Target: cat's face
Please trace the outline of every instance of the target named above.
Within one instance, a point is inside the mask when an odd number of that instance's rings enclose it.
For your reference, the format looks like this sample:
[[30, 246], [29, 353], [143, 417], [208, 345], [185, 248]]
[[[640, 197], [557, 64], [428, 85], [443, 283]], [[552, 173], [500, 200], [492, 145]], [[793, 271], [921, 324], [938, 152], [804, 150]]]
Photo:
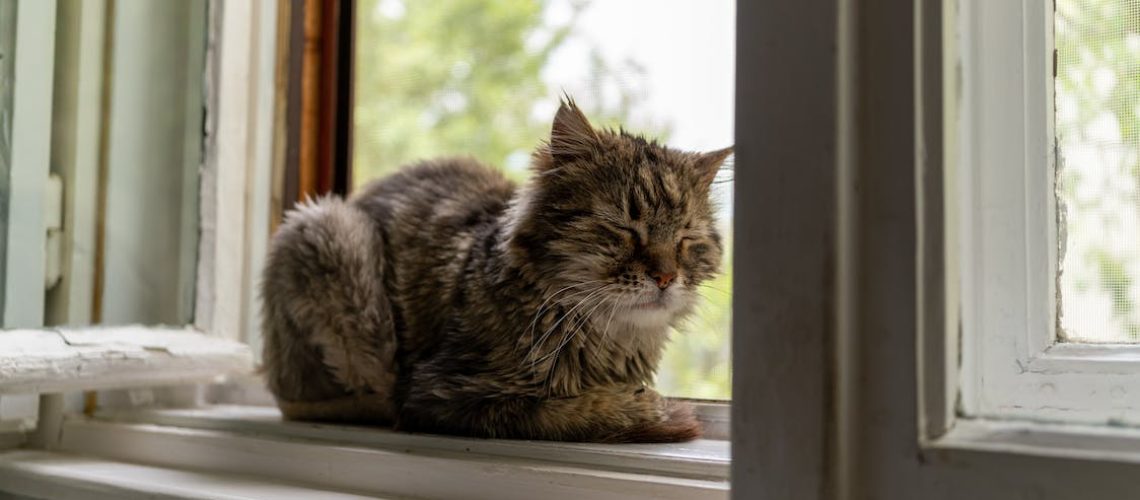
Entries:
[[710, 183], [731, 149], [704, 154], [676, 151], [621, 132], [595, 131], [572, 103], [562, 105], [554, 124], [550, 145], [536, 155], [536, 178], [529, 191], [531, 215], [527, 227], [515, 237], [548, 279], [553, 298], [608, 326], [612, 322], [661, 327], [683, 315], [694, 305], [699, 293], [698, 287], [718, 272], [724, 248], [715, 226], [714, 207], [710, 200]]

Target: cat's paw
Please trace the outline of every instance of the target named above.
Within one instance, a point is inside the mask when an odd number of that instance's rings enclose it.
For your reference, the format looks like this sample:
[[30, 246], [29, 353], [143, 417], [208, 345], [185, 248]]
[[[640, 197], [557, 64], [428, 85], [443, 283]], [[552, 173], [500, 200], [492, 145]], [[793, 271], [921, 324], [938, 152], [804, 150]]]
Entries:
[[629, 427], [616, 432], [607, 437], [603, 441], [627, 443], [665, 443], [690, 441], [700, 437], [702, 432], [702, 426], [695, 416], [691, 405], [678, 401], [671, 401], [657, 396], [660, 409], [657, 419], [635, 423]]

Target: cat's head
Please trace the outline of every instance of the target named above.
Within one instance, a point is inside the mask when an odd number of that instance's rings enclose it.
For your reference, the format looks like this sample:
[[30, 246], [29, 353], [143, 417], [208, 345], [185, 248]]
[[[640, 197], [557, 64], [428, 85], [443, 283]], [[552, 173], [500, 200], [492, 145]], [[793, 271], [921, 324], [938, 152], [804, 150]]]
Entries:
[[562, 103], [553, 122], [550, 140], [535, 152], [533, 178], [524, 189], [510, 240], [511, 251], [534, 267], [552, 301], [579, 306], [581, 312], [601, 319], [645, 326], [665, 326], [689, 311], [699, 296], [698, 287], [718, 273], [724, 249], [715, 221], [715, 207], [710, 198], [711, 185], [720, 167], [732, 152], [731, 148], [705, 153], [682, 152], [624, 132], [595, 129], [571, 100]]

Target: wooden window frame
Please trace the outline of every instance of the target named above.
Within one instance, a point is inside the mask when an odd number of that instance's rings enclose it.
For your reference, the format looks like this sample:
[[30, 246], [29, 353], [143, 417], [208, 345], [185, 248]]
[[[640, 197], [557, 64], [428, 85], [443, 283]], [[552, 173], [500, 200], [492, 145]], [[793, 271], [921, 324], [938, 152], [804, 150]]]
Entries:
[[[206, 156], [201, 169], [200, 234], [194, 321], [185, 327], [152, 326], [39, 328], [43, 320], [43, 295], [26, 291], [43, 288], [42, 268], [43, 228], [31, 223], [21, 229], [20, 248], [40, 248], [39, 253], [9, 252], [9, 267], [38, 270], [41, 277], [9, 281], [23, 286], [19, 301], [12, 301], [5, 307], [18, 307], [19, 316], [8, 316], [0, 340], [0, 364], [8, 375], [0, 380], [0, 395], [41, 394], [44, 401], [55, 401], [62, 392], [95, 389], [138, 387], [171, 382], [215, 381], [219, 376], [250, 373], [253, 355], [245, 342], [253, 322], [255, 272], [269, 234], [250, 229], [269, 223], [268, 184], [272, 147], [272, 82], [275, 2], [213, 2], [209, 3], [209, 50], [207, 56], [207, 111]], [[53, 59], [56, 12], [59, 0], [20, 3], [17, 53], [19, 102], [14, 129], [20, 135], [20, 174], [46, 176], [50, 145], [52, 66], [41, 61]], [[67, 85], [80, 85], [81, 106], [101, 108], [102, 65], [82, 64], [79, 74]], [[70, 7], [83, 9], [82, 30], [101, 30], [114, 3], [75, 2]], [[26, 188], [12, 190], [22, 196], [20, 207], [40, 207], [44, 191], [35, 187], [30, 179]], [[99, 136], [98, 127], [82, 120], [63, 124], [75, 128], [76, 137]], [[101, 47], [88, 45], [80, 57], [98, 57]], [[18, 213], [13, 220], [39, 220], [35, 213]], [[41, 422], [60, 418], [60, 414], [40, 415]], [[70, 318], [83, 325], [91, 318]], [[75, 40], [84, 40], [85, 31]]]

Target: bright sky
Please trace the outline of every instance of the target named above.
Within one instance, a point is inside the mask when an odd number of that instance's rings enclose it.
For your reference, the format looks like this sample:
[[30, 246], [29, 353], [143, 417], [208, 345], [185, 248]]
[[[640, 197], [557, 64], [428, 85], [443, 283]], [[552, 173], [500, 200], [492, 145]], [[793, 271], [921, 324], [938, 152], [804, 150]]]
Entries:
[[[578, 22], [578, 32], [604, 49], [603, 57], [614, 64], [630, 58], [644, 68], [644, 77], [627, 83], [642, 90], [650, 116], [635, 115], [634, 121], [668, 122], [672, 127], [671, 145], [685, 149], [712, 150], [732, 145], [733, 140], [735, 4], [730, 0], [597, 0], [590, 3]], [[543, 77], [552, 88], [564, 88], [579, 100], [596, 99], [598, 91], [611, 103], [615, 94], [612, 89], [589, 89], [585, 76], [589, 70], [588, 47], [581, 39], [571, 39], [554, 56]], [[546, 14], [548, 19], [564, 19], [570, 14], [570, 1], [562, 0], [553, 3]], [[625, 74], [630, 80], [637, 75]]]

